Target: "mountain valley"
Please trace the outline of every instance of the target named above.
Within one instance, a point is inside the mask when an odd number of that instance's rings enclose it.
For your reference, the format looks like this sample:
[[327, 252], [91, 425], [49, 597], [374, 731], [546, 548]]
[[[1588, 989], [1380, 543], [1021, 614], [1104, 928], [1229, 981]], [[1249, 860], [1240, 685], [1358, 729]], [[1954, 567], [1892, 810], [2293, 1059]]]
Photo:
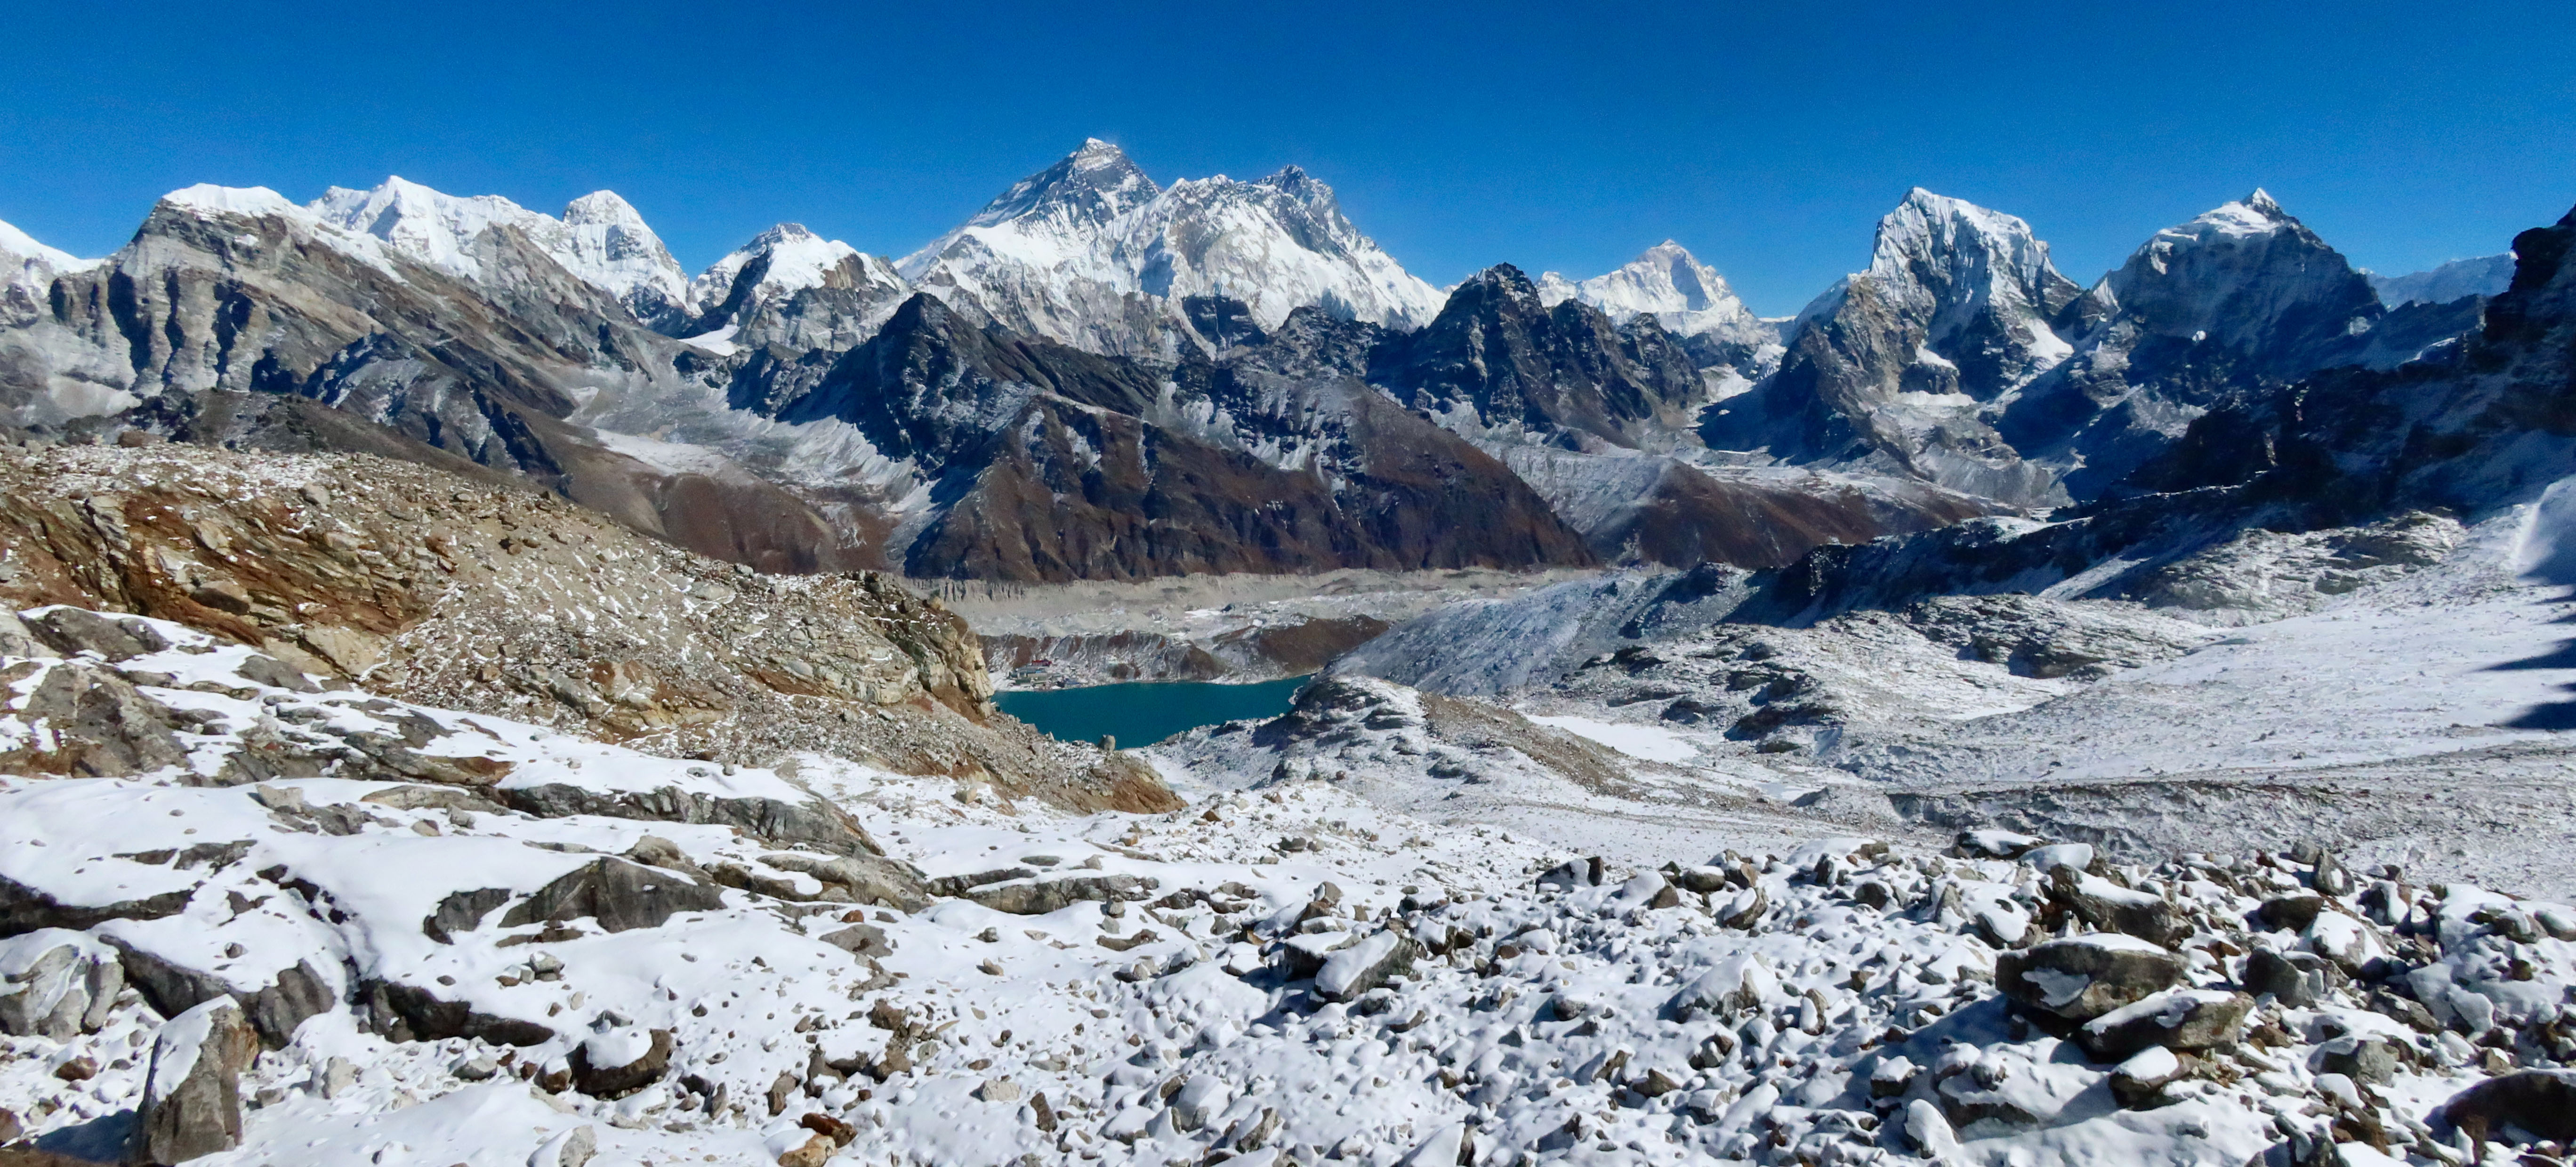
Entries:
[[[0, 229], [0, 1164], [1178, 1164], [1517, 1167], [1527, 1164], [2460, 1166], [2564, 1159], [2576, 1052], [2576, 654], [2576, 210], [2491, 257], [2390, 278], [2358, 269], [2262, 190], [2159, 233], [2089, 287], [2065, 276], [2027, 221], [1915, 188], [1878, 224], [1870, 261], [1788, 319], [1762, 318], [1677, 242], [1587, 279], [1496, 263], [1443, 290], [1404, 271], [1305, 170], [1162, 182], [1094, 139], [907, 257], [875, 256], [782, 222], [693, 277], [625, 200], [603, 190], [551, 214], [393, 179], [299, 204], [268, 190], [194, 186], [162, 198], [124, 249], [87, 261]], [[1141, 742], [1056, 740], [996, 707], [1010, 689], [1308, 678], [1286, 711]]]

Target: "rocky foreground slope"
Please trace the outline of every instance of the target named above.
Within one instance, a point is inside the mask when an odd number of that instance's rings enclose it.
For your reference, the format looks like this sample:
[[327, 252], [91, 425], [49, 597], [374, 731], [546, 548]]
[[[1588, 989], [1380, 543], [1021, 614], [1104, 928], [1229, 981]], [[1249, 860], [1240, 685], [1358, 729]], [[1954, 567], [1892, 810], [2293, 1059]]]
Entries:
[[963, 621], [880, 575], [769, 576], [687, 553], [546, 493], [365, 456], [275, 457], [176, 445], [28, 448], [0, 468], [0, 595], [17, 606], [66, 603], [166, 618], [251, 647], [292, 667], [381, 694], [557, 727], [657, 754], [748, 765], [811, 749], [907, 772], [953, 775], [1078, 806], [1155, 807], [1167, 794], [1085, 747], [1065, 746], [991, 712], [981, 647]]
[[[2318, 849], [2126, 866], [2007, 831], [1966, 834], [1945, 857], [1842, 837], [1637, 870], [1553, 854], [1494, 829], [1441, 829], [1355, 801], [1330, 782], [1279, 781], [1161, 815], [1083, 814], [951, 797], [952, 787], [807, 755], [780, 771], [661, 760], [510, 720], [321, 689], [273, 660], [170, 623], [56, 606], [11, 620], [0, 652], [18, 682], [0, 730], [19, 751], [52, 748], [70, 691], [169, 717], [171, 750], [125, 778], [9, 777], [0, 798], [0, 1134], [73, 1155], [154, 1163], [1009, 1163], [2025, 1162], [2455, 1164], [2564, 1142], [2576, 910], [2387, 870], [2354, 871]], [[274, 742], [328, 740], [344, 764], [319, 777], [261, 776], [255, 759]], [[390, 771], [362, 759], [407, 753], [432, 762]]]

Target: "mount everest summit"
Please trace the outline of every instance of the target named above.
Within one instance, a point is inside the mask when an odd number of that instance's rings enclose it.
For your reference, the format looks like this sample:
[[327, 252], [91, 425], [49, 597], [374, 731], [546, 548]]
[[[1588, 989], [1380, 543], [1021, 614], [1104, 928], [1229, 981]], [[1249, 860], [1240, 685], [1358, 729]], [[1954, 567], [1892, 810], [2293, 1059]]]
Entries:
[[[1917, 188], [1879, 223], [1870, 263], [1785, 321], [1752, 314], [1716, 270], [1669, 240], [1613, 271], [1580, 281], [1497, 264], [1442, 292], [1408, 273], [1343, 216], [1330, 188], [1292, 165], [1264, 178], [1155, 181], [1115, 146], [1093, 139], [906, 258], [878, 257], [783, 222], [691, 277], [628, 203], [602, 190], [549, 217], [496, 196], [455, 197], [398, 178], [296, 204], [269, 191], [197, 187], [165, 197], [125, 249], [85, 262], [8, 232], [8, 327], [0, 333], [0, 409], [19, 432], [40, 436], [131, 426], [198, 441], [429, 452], [536, 482], [704, 553], [798, 571], [879, 564], [921, 574], [1131, 578], [1194, 571], [1721, 561], [1777, 567], [1810, 549], [2103, 495], [2222, 403], [2343, 364], [2383, 369], [2439, 356], [2477, 325], [2494, 265], [2375, 284], [2261, 191], [2162, 232], [2089, 289], [2059, 273], [2029, 223]], [[1506, 500], [1492, 529], [1478, 529], [1443, 491]]]
[[1317, 306], [1332, 316], [1398, 328], [1419, 326], [1437, 311], [1441, 297], [1430, 285], [1406, 272], [1343, 217], [1330, 188], [1293, 166], [1249, 183], [1218, 177], [1160, 187], [1113, 145], [1093, 139], [1062, 162], [1015, 185], [964, 224], [902, 261], [898, 269], [924, 289], [940, 289], [1014, 331], [1110, 354], [1170, 357], [1183, 344], [1217, 343], [1188, 323], [1181, 306], [1193, 298], [1225, 296], [1243, 303], [1257, 328], [1274, 329], [1298, 306]]

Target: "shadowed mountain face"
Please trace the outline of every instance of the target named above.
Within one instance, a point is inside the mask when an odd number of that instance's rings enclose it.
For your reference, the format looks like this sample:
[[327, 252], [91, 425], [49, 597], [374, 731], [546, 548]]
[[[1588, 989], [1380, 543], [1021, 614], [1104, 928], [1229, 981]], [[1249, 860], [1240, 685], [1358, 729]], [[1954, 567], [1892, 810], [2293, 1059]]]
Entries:
[[[1717, 272], [1668, 240], [1611, 273], [1578, 282], [1497, 265], [1440, 294], [1407, 274], [1344, 218], [1330, 189], [1294, 166], [1259, 180], [1153, 181], [1113, 146], [1090, 142], [899, 265], [784, 223], [687, 280], [631, 206], [603, 191], [552, 218], [492, 196], [453, 197], [398, 179], [298, 206], [264, 189], [191, 188], [163, 199], [126, 249], [91, 262], [0, 232], [0, 425], [19, 435], [87, 440], [135, 427], [184, 440], [278, 450], [358, 450], [526, 478], [690, 549], [778, 571], [888, 568], [938, 576], [1129, 579], [1176, 572], [1655, 563], [1778, 567], [1821, 545], [1856, 544], [2004, 510], [2090, 499], [2159, 457], [2202, 417], [2340, 363], [2385, 370], [2445, 357], [2485, 304], [2478, 295], [2382, 310], [2367, 279], [2260, 193], [2163, 233], [2089, 292], [2064, 278], [2022, 220], [1917, 189], [1880, 223], [1872, 258], [1783, 329], [1746, 311]], [[2222, 420], [2190, 440], [2201, 451], [2259, 439]]]
[[1988, 424], [1986, 404], [2011, 394], [2065, 357], [2069, 349], [2048, 321], [2081, 292], [2050, 265], [2047, 247], [2017, 218], [1917, 189], [1878, 225], [1871, 267], [1848, 277], [1807, 309], [1791, 328], [1779, 369], [1753, 391], [1710, 410], [1699, 431], [1712, 447], [1764, 451], [1787, 462], [1871, 468], [2013, 502], [2045, 502], [2055, 493], [2051, 474], [2030, 465]]
[[1998, 422], [2000, 431], [2027, 455], [2065, 469], [2068, 491], [2078, 497], [2092, 497], [2161, 450], [2196, 416], [2230, 392], [2279, 386], [2313, 371], [2361, 358], [2367, 335], [2386, 315], [2366, 278], [2261, 191], [2159, 234], [2064, 313], [2061, 321], [2079, 351], [2009, 405]]
[[[1313, 359], [1283, 350], [1268, 364], [1153, 366], [974, 327], [932, 296], [906, 302], [878, 335], [840, 359], [813, 392], [777, 406], [782, 421], [848, 421], [888, 456], [912, 460], [931, 489], [934, 507], [890, 555], [915, 574], [1034, 580], [1123, 579], [1191, 572], [1302, 572], [1347, 567], [1403, 568], [1578, 565], [1592, 561], [1581, 540], [1499, 461]], [[1354, 328], [1307, 309], [1292, 318], [1278, 344], [1329, 348]]]
[[2158, 234], [2091, 290], [2084, 291], [2052, 269], [2046, 248], [2020, 219], [1918, 190], [1880, 223], [1872, 264], [1815, 301], [1790, 328], [1779, 370], [1748, 393], [1720, 402], [1703, 417], [1699, 433], [1715, 448], [1758, 451], [1793, 464], [1877, 470], [2012, 502], [2044, 503], [2095, 498], [2179, 438], [2188, 424], [2231, 394], [2272, 389], [2335, 365], [2393, 368], [2476, 326], [2478, 299], [2383, 309], [2367, 278], [2261, 191]]
[[1454, 415], [1453, 427], [1508, 439], [1531, 437], [1572, 446], [1648, 447], [1674, 444], [1702, 396], [1701, 381], [1688, 355], [1649, 314], [1615, 326], [1601, 310], [1572, 299], [1546, 306], [1533, 283], [1507, 263], [1480, 272], [1455, 289], [1437, 318], [1417, 334], [1383, 341], [1372, 355], [1368, 377], [1413, 407]]
[[[1275, 323], [1230, 294], [1179, 297], [1178, 317], [1214, 351], [1171, 362], [1105, 354], [1011, 332], [932, 294], [911, 293], [885, 263], [785, 224], [696, 280], [683, 340], [644, 327], [621, 295], [573, 271], [521, 228], [544, 217], [412, 191], [353, 228], [267, 193], [207, 189], [166, 201], [128, 249], [90, 268], [69, 260], [8, 340], [18, 404], [55, 400], [55, 381], [89, 369], [134, 406], [93, 426], [139, 426], [179, 439], [280, 451], [358, 450], [527, 478], [692, 549], [780, 571], [891, 565], [915, 574], [1034, 580], [1129, 579], [1174, 573], [1551, 566], [1716, 556], [1751, 565], [1777, 562], [1821, 541], [1855, 541], [1979, 510], [1973, 503], [1914, 506], [1842, 484], [1722, 482], [1676, 462], [1612, 512], [1584, 503], [1633, 466], [1551, 466], [1543, 490], [1514, 468], [1515, 450], [1625, 451], [1686, 448], [1702, 378], [1650, 312], [1618, 324], [1586, 302], [1543, 303], [1516, 269], [1486, 272], [1428, 328], [1409, 334], [1309, 304]], [[1089, 198], [1037, 199], [1005, 220], [1097, 218], [1129, 183]], [[1294, 175], [1263, 188], [1330, 218], [1329, 193]]]
[[[691, 549], [780, 570], [830, 570], [864, 560], [812, 507], [769, 482], [726, 466], [679, 474], [618, 453], [569, 418], [595, 387], [668, 378], [672, 343], [638, 324], [625, 303], [570, 273], [516, 225], [497, 221], [463, 240], [447, 266], [429, 264], [365, 234], [342, 229], [267, 192], [195, 188], [159, 203], [128, 246], [97, 266], [53, 280], [43, 313], [0, 343], [1, 383], [25, 386], [2, 404], [24, 410], [67, 369], [97, 377], [96, 389], [141, 404], [134, 420], [183, 438], [281, 450], [358, 449], [442, 466], [444, 457], [527, 478]], [[331, 411], [274, 407], [277, 397], [301, 398]], [[471, 265], [475, 279], [454, 276], [450, 268]]]
[[2524, 232], [2513, 242], [2518, 264], [2510, 287], [2484, 306], [2482, 327], [2428, 357], [2385, 370], [2343, 365], [2282, 386], [2239, 389], [2190, 422], [2183, 435], [2097, 500], [2056, 523], [2028, 529], [1976, 522], [1860, 548], [1822, 548], [1767, 579], [1741, 612], [1746, 618], [1796, 622], [1859, 608], [1895, 608], [1933, 595], [2033, 590], [2083, 580], [2077, 595], [2118, 598], [2152, 590], [2162, 567], [2256, 527], [2289, 533], [2347, 526], [2410, 510], [2446, 510], [2473, 517], [2534, 500], [2576, 464], [2576, 222], [2575, 210], [2554, 225]]

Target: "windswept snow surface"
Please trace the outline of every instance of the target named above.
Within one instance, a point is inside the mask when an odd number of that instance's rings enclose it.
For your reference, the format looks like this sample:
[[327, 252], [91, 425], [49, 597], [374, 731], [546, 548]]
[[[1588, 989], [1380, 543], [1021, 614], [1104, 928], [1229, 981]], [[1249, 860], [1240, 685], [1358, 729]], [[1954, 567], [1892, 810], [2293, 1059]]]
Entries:
[[1652, 727], [1607, 722], [1579, 716], [1533, 716], [1528, 717], [1532, 722], [1557, 728], [1600, 743], [1629, 756], [1649, 761], [1683, 763], [1695, 760], [1699, 752], [1687, 739], [1671, 731]]
[[[2571, 484], [2463, 532], [2425, 518], [2423, 549], [2382, 562], [2326, 556], [2326, 546], [2376, 546], [2373, 533], [2295, 537], [2256, 532], [2167, 569], [2150, 605], [2046, 596], [1947, 597], [1897, 612], [1856, 612], [1797, 629], [1725, 622], [1751, 590], [1740, 581], [1629, 573], [1449, 606], [1387, 633], [1337, 663], [1336, 671], [1508, 703], [1539, 720], [1621, 747], [1586, 721], [1677, 737], [1697, 751], [1667, 782], [1627, 790], [1624, 809], [1497, 819], [1571, 845], [1621, 846], [1590, 826], [1604, 814], [1669, 815], [1661, 830], [1681, 830], [1693, 799], [1746, 793], [1818, 800], [1813, 811], [1883, 831], [1993, 826], [2100, 841], [2131, 857], [2285, 837], [2326, 840], [2374, 862], [2564, 895], [2576, 889], [2576, 822], [2565, 796], [2576, 767], [2576, 655], [2568, 651], [2576, 608], [2565, 590]], [[1503, 798], [1494, 787], [1422, 788], [1393, 781], [1372, 789], [1408, 808]]]

